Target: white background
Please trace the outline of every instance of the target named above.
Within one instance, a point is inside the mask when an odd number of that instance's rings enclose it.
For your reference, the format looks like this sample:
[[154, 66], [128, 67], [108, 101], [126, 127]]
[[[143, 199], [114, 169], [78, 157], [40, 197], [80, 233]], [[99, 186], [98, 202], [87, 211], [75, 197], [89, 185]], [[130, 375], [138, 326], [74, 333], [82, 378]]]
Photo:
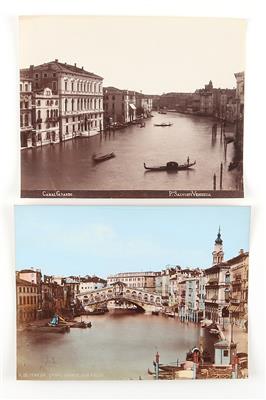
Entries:
[[[1, 207], [0, 230], [1, 258], [0, 271], [1, 297], [0, 301], [1, 335], [0, 347], [2, 356], [0, 398], [115, 398], [197, 398], [208, 399], [217, 398], [252, 399], [265, 398], [265, 290], [265, 247], [266, 242], [265, 227], [265, 197], [266, 128], [265, 124], [266, 108], [266, 64], [265, 60], [266, 46], [266, 16], [264, 0], [201, 0], [162, 0], [113, 0], [1, 0], [1, 34], [0, 38], [1, 54], [0, 95], [1, 129], [0, 138]], [[70, 14], [101, 15], [146, 15], [238, 17], [248, 19], [245, 101], [245, 151], [244, 155], [245, 177], [245, 199], [179, 200], [172, 199], [156, 200], [79, 200], [71, 201], [56, 199], [50, 201], [36, 200], [20, 200], [19, 195], [19, 146], [19, 102], [18, 98], [19, 82], [18, 59], [18, 15], [39, 15]], [[52, 204], [125, 204], [200, 205], [252, 205], [252, 215], [250, 255], [249, 326], [249, 335], [250, 379], [241, 381], [176, 381], [160, 382], [156, 381], [120, 382], [46, 382], [15, 381], [15, 298], [14, 273], [15, 269], [13, 204]]]

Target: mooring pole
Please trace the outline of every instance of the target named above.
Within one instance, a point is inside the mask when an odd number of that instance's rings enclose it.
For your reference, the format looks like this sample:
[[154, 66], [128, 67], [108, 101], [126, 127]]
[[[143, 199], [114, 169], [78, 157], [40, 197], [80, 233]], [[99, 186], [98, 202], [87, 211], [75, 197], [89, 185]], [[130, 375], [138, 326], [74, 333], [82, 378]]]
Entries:
[[155, 379], [158, 380], [159, 378], [159, 361], [160, 357], [158, 351], [157, 352], [155, 356]]
[[216, 190], [216, 174], [214, 174], [213, 177], [213, 190]]
[[223, 163], [221, 163], [220, 166], [220, 190], [222, 190], [223, 184]]

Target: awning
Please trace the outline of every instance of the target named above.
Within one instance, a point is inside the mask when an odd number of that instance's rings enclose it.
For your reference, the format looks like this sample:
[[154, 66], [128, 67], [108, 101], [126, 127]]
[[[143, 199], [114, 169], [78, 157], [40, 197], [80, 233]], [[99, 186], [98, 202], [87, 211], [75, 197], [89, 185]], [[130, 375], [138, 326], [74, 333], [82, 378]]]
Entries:
[[134, 104], [130, 103], [129, 104], [129, 105], [131, 109], [136, 110], [136, 106]]
[[228, 309], [229, 309], [229, 312], [239, 312], [240, 310], [240, 306], [238, 305], [230, 305]]

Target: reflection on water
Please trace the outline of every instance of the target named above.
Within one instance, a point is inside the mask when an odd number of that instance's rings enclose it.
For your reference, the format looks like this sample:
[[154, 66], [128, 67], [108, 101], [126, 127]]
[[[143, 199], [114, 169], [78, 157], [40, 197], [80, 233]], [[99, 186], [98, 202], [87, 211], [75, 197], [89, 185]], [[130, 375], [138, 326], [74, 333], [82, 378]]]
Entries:
[[100, 316], [84, 316], [83, 320], [92, 321], [92, 329], [73, 329], [67, 334], [22, 332], [18, 334], [18, 379], [98, 379], [152, 379], [147, 373], [148, 368], [153, 369], [152, 362], [157, 351], [161, 354], [160, 363], [169, 363], [184, 360], [188, 350], [199, 343], [200, 327], [192, 323], [182, 323], [175, 319], [160, 316], [132, 313], [110, 313]]
[[[175, 113], [164, 115], [154, 113], [155, 117], [148, 120], [144, 129], [136, 125], [114, 132], [109, 132], [89, 138], [79, 138], [52, 146], [48, 145], [40, 148], [21, 151], [22, 184], [22, 190], [36, 190], [40, 189], [59, 190], [187, 190], [195, 189], [213, 190], [213, 174], [219, 177], [220, 162], [224, 163], [223, 189], [236, 190], [237, 180], [236, 171], [228, 172], [228, 167], [233, 155], [233, 143], [227, 145], [226, 160], [224, 145], [219, 129], [216, 136], [212, 135], [213, 120], [209, 118], [184, 115]], [[160, 172], [146, 173], [143, 166], [144, 161], [149, 165], [165, 165], [167, 161], [186, 162], [188, 155], [191, 161], [197, 160], [195, 168], [188, 171], [179, 171], [174, 173]], [[102, 163], [94, 164], [91, 157], [95, 153], [109, 153], [115, 151], [116, 157]], [[173, 122], [171, 127], [155, 127], [154, 124], [162, 121]]]

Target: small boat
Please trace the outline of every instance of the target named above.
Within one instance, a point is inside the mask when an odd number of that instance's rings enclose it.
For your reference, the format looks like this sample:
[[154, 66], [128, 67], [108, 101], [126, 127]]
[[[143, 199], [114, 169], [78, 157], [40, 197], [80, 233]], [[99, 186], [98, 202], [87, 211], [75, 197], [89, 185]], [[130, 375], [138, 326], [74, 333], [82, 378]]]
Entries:
[[68, 325], [60, 326], [62, 325], [56, 326], [51, 326], [47, 325], [41, 326], [32, 326], [34, 325], [27, 327], [27, 330], [34, 332], [51, 333], [65, 333], [70, 331], [70, 327]]
[[160, 364], [159, 366], [159, 370], [160, 369], [164, 371], [167, 371], [171, 372], [181, 370], [183, 369], [182, 363], [180, 366], [174, 365], [164, 365]]
[[152, 311], [152, 315], [159, 315], [159, 311]]
[[154, 126], [159, 127], [168, 127], [174, 125], [171, 123], [161, 123], [159, 124], [154, 124]]
[[145, 122], [141, 122], [139, 126], [141, 128], [145, 127]]
[[159, 114], [167, 114], [167, 112], [165, 111], [158, 111]]
[[94, 162], [101, 162], [112, 158], [116, 156], [115, 155], [114, 152], [110, 152], [112, 153], [103, 154], [105, 155], [97, 154], [99, 155], [94, 154], [92, 158]]
[[82, 321], [74, 323], [73, 324], [69, 326], [72, 328], [82, 328], [84, 329], [88, 327], [88, 324], [86, 322]]
[[174, 161], [169, 161], [171, 162], [167, 162], [167, 164], [162, 166], [152, 166], [150, 167], [146, 166], [146, 163], [144, 163], [144, 167], [146, 170], [155, 171], [173, 171], [186, 170], [192, 167], [196, 164], [196, 160], [192, 163], [178, 164], [178, 163]]
[[165, 314], [166, 316], [171, 318], [175, 318], [175, 313], [171, 312], [166, 312]]

